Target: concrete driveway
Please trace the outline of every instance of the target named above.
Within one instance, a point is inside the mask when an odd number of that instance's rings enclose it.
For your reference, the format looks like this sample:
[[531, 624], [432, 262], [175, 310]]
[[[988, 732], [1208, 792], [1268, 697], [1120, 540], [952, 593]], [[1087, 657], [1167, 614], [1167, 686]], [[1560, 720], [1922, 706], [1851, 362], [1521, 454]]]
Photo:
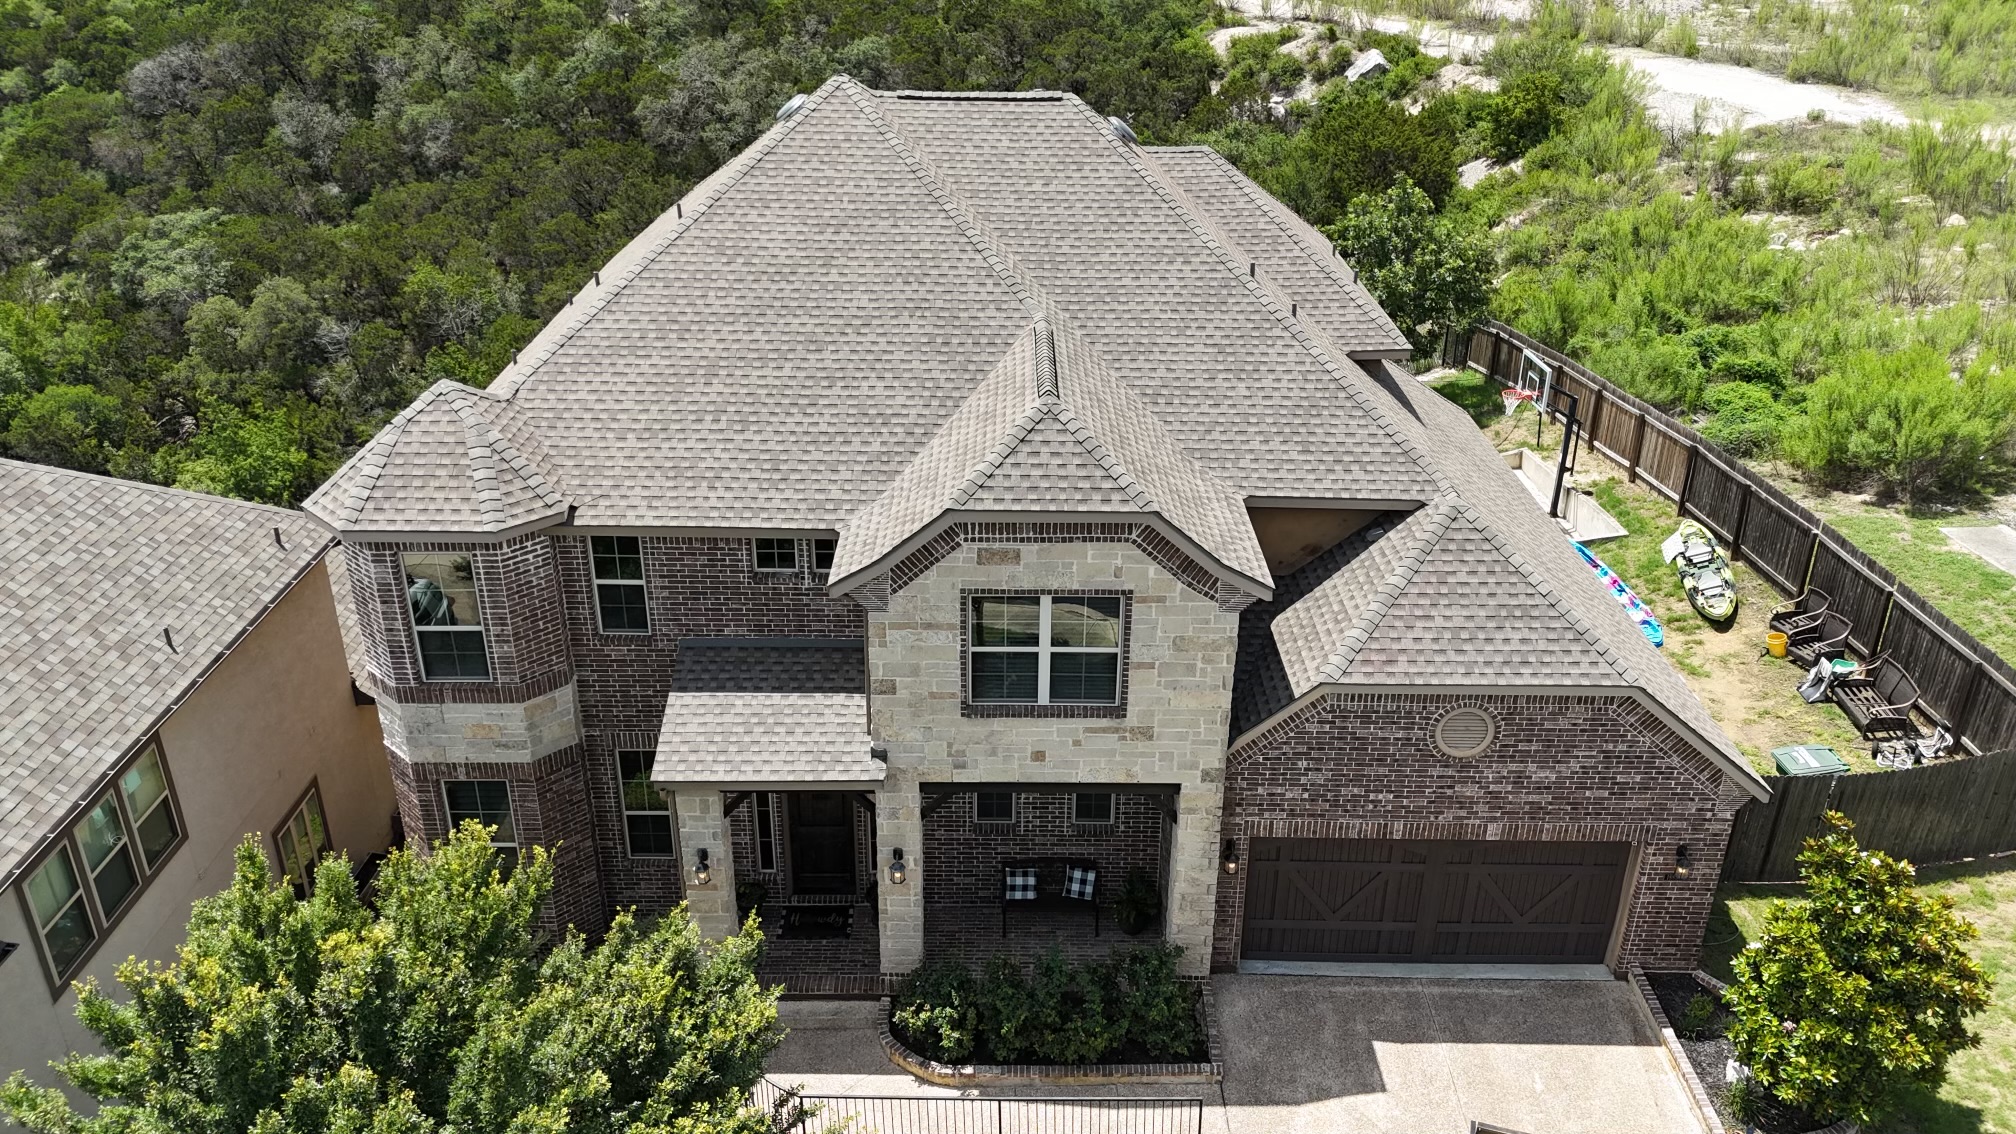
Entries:
[[[1703, 1134], [1684, 1089], [1627, 982], [1376, 979], [1238, 975], [1213, 980], [1227, 1060], [1225, 1081], [1217, 1088], [1166, 1086], [980, 1090], [986, 1096], [1110, 1095], [1203, 1097], [1207, 1131], [1231, 1134], [1463, 1134], [1474, 1119], [1539, 1134]], [[792, 1033], [769, 1062], [771, 1079], [815, 1093], [946, 1095], [959, 1092], [919, 1082], [886, 1062], [874, 1034], [872, 1003], [787, 1002], [782, 1010]]]

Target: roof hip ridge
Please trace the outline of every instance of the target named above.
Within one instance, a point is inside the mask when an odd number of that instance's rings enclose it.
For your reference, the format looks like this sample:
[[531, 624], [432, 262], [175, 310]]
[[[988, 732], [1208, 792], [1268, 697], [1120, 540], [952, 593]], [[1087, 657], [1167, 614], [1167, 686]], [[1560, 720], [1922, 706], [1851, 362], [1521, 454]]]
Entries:
[[[1443, 492], [1454, 492], [1455, 484], [1421, 446], [1366, 394], [1293, 313], [1283, 310], [1280, 304], [1247, 272], [1238, 271], [1239, 264], [1159, 176], [1130, 151], [1101, 116], [1080, 98], [1067, 95], [1066, 100], [1094, 125], [1107, 142], [1221, 264], [1344, 389], [1349, 397], [1400, 447]], [[1373, 382], [1372, 377], [1354, 366], [1360, 375]]]
[[1340, 682], [1394, 604], [1442, 540], [1457, 513], [1454, 496], [1444, 496], [1428, 506], [1430, 510], [1424, 529], [1416, 534], [1373, 594], [1365, 608], [1344, 635], [1338, 646], [1315, 671], [1318, 684]]

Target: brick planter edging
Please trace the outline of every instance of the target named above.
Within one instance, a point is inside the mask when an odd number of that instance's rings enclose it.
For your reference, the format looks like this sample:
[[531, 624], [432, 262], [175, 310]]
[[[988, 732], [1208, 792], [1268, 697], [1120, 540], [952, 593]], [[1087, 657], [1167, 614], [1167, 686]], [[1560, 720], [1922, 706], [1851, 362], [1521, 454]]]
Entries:
[[[1643, 970], [1636, 966], [1631, 966], [1630, 976], [1649, 1011], [1670, 1059], [1675, 1063], [1687, 1086], [1690, 1098], [1710, 1134], [1741, 1134], [1723, 1125], [1704, 1087], [1679, 1041]], [[1807, 1134], [1859, 1134], [1860, 1125], [1845, 1119], [1813, 1131]], [[1700, 983], [1718, 994], [1726, 991], [1726, 984], [1697, 968], [1690, 974]]]
[[1200, 986], [1199, 1008], [1207, 1043], [1207, 1062], [1050, 1065], [943, 1064], [915, 1053], [895, 1038], [889, 1024], [894, 1001], [886, 997], [879, 1000], [878, 1036], [891, 1062], [924, 1081], [947, 1086], [1019, 1085], [1084, 1085], [1118, 1083], [1155, 1084], [1216, 1083], [1222, 1080], [1223, 1060], [1221, 1040], [1212, 1006], [1212, 989], [1208, 980], [1185, 977], [1185, 981]]

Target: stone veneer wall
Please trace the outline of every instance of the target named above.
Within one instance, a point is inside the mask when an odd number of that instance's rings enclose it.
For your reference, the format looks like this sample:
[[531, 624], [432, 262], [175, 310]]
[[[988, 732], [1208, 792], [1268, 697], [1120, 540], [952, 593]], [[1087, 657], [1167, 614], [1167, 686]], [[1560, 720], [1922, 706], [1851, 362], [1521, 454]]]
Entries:
[[925, 821], [924, 856], [933, 869], [926, 904], [997, 905], [1002, 885], [1000, 864], [1003, 859], [1045, 856], [1091, 858], [1101, 865], [1095, 893], [1101, 906], [1114, 903], [1130, 868], [1141, 867], [1160, 883], [1163, 879], [1164, 814], [1157, 796], [1115, 793], [1113, 823], [1087, 825], [1074, 822], [1074, 794], [1017, 792], [1014, 824], [977, 823], [975, 796], [962, 795], [946, 802]]
[[[1735, 810], [1749, 798], [1742, 788], [1636, 701], [1624, 696], [1473, 696], [1366, 693], [1338, 693], [1304, 708], [1233, 751], [1226, 771], [1224, 828], [1246, 862], [1255, 837], [1550, 840], [1632, 842], [1639, 848], [1637, 876], [1626, 884], [1627, 920], [1616, 964], [1657, 968], [1694, 968]], [[1441, 755], [1432, 745], [1434, 723], [1458, 703], [1483, 707], [1498, 723], [1494, 742], [1483, 756], [1458, 760]], [[1214, 970], [1232, 970], [1240, 957], [1245, 871], [1217, 887]], [[1686, 879], [1673, 875], [1676, 849], [1685, 844], [1694, 865]]]
[[[883, 970], [905, 972], [924, 959], [923, 899], [932, 892], [932, 858], [913, 849], [925, 846], [919, 785], [934, 782], [1065, 784], [1131, 782], [1180, 784], [1165, 890], [1170, 940], [1186, 948], [1185, 969], [1201, 974], [1209, 961], [1224, 753], [1238, 616], [1128, 540], [1059, 534], [1020, 542], [1008, 531], [933, 550], [930, 563], [893, 588], [885, 608], [868, 613], [871, 733], [889, 748], [889, 772], [878, 798], [879, 841], [911, 850], [912, 884], [879, 888]], [[980, 590], [1120, 590], [1131, 594], [1126, 715], [1122, 719], [972, 716], [962, 711], [961, 664], [962, 592]]]

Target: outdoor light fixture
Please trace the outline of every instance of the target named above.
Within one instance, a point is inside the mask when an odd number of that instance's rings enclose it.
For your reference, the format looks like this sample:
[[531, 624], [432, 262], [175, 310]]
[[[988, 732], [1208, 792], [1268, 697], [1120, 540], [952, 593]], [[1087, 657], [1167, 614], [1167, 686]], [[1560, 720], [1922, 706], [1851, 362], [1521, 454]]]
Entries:
[[1224, 872], [1229, 875], [1238, 873], [1238, 853], [1236, 841], [1228, 840], [1224, 842], [1221, 858], [1221, 865]]
[[907, 879], [907, 868], [904, 858], [903, 850], [899, 847], [891, 850], [891, 859], [888, 869], [889, 879], [892, 885], [903, 885]]
[[711, 883], [711, 872], [709, 862], [709, 851], [705, 848], [699, 848], [696, 853], [696, 863], [694, 877], [696, 884], [705, 886]]
[[1683, 844], [1676, 849], [1674, 872], [1676, 877], [1688, 877], [1691, 871], [1690, 851], [1687, 845]]

